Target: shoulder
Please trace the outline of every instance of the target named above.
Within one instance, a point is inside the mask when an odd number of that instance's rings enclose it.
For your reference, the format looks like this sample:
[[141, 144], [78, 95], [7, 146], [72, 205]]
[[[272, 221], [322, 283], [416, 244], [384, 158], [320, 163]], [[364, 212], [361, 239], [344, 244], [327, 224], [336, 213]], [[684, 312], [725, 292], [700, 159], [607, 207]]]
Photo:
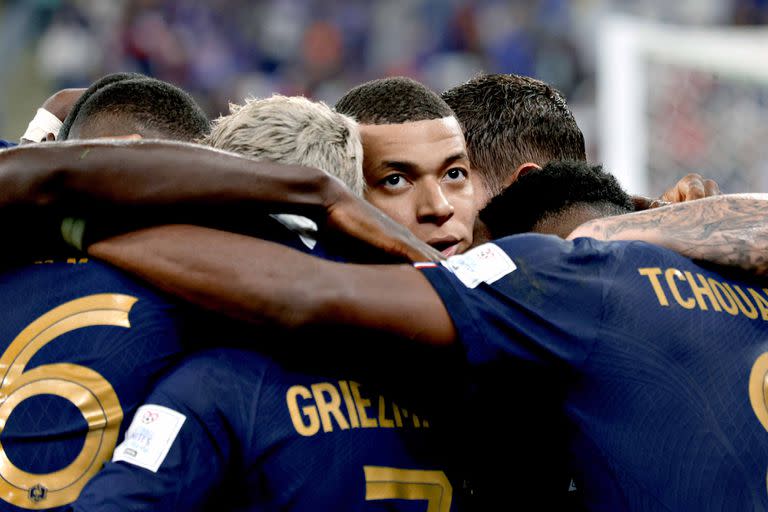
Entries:
[[202, 351], [186, 357], [165, 377], [158, 387], [159, 392], [190, 404], [198, 404], [213, 397], [215, 403], [221, 404], [230, 401], [236, 401], [240, 398], [238, 394], [241, 390], [249, 391], [251, 398], [255, 398], [254, 394], [266, 375], [271, 363], [267, 357], [252, 351], [236, 349], [213, 349]]

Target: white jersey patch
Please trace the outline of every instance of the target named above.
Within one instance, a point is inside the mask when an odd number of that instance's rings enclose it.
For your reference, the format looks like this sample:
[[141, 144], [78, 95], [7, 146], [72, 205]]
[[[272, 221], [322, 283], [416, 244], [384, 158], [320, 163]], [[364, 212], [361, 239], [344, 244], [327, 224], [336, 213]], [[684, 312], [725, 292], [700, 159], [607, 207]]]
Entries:
[[503, 250], [494, 243], [486, 243], [460, 255], [453, 256], [442, 262], [444, 266], [454, 273], [463, 284], [469, 288], [475, 288], [482, 282], [490, 284], [513, 272], [517, 268], [515, 264]]
[[139, 407], [133, 420], [126, 433], [125, 440], [115, 449], [112, 461], [116, 462], [121, 461], [144, 468], [156, 473], [166, 457], [186, 418], [183, 414], [159, 405], [150, 404]]

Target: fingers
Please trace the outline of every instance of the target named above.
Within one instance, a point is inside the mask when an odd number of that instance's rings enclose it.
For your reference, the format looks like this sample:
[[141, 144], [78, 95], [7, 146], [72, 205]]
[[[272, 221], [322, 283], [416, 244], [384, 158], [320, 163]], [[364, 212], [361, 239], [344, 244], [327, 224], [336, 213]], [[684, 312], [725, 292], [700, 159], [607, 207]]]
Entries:
[[648, 209], [652, 209], [661, 207], [666, 206], [672, 204], [671, 202], [662, 200], [661, 199], [657, 199], [652, 201]]
[[677, 182], [675, 186], [665, 192], [660, 198], [662, 201], [675, 202], [682, 202], [694, 200], [721, 194], [719, 187], [715, 181], [710, 179], [704, 179], [700, 174], [694, 173], [690, 173]]
[[712, 196], [721, 195], [721, 192], [718, 184], [713, 180], [709, 179], [704, 180], [705, 196], [708, 197]]
[[634, 195], [630, 197], [633, 203], [635, 211], [643, 211], [648, 209], [652, 207], [652, 204], [655, 200], [649, 197], [645, 196]]
[[332, 229], [358, 239], [391, 255], [412, 262], [437, 261], [446, 259], [441, 253], [416, 237], [410, 230], [394, 221], [372, 205], [365, 202], [361, 199], [351, 196], [345, 201], [338, 201], [329, 211], [328, 224]]
[[679, 182], [682, 201], [688, 201], [698, 199], [705, 197], [705, 190], [703, 182], [703, 177], [698, 174], [693, 173], [686, 176]]

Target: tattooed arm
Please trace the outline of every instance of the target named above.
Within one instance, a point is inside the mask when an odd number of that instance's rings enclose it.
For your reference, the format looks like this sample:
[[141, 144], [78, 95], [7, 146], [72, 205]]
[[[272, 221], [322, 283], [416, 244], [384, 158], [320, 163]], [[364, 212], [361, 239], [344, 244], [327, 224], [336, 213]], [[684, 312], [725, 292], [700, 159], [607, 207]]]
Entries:
[[692, 259], [705, 260], [718, 264], [740, 268], [759, 275], [768, 275], [768, 194], [737, 194], [719, 196], [695, 201], [676, 204], [638, 213], [598, 219], [585, 223], [574, 230], [567, 238], [590, 237], [601, 240], [642, 240], [666, 247]]

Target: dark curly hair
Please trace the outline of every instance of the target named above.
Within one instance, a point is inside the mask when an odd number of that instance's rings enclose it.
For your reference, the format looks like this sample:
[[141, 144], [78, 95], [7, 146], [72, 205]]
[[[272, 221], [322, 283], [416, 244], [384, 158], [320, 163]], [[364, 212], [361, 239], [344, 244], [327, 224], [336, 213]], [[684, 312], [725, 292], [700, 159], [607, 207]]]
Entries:
[[601, 216], [608, 216], [628, 213], [635, 210], [630, 197], [621, 187], [614, 176], [606, 172], [598, 165], [594, 166], [582, 161], [552, 161], [539, 170], [532, 171], [521, 177], [495, 198], [480, 212], [480, 218], [485, 224], [494, 239], [514, 234], [535, 231], [536, 226], [543, 221], [565, 213], [575, 206], [584, 206], [592, 208]]

